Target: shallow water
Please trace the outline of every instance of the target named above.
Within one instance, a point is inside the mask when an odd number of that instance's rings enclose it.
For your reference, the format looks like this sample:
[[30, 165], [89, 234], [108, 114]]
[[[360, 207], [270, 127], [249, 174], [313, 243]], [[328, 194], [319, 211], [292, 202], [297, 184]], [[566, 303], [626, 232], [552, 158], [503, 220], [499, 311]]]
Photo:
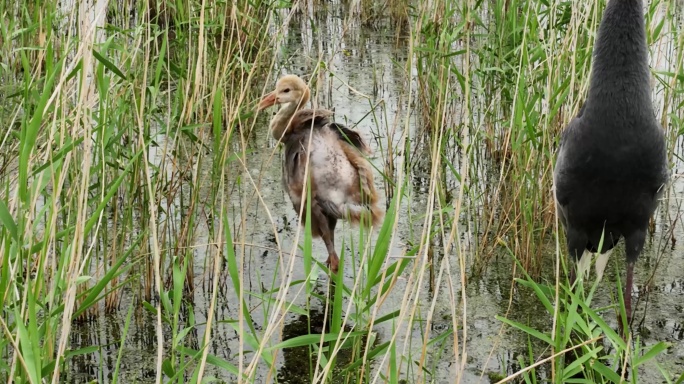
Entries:
[[[385, 169], [387, 147], [396, 148], [406, 126], [414, 148], [421, 148], [414, 117], [408, 114], [413, 104], [404, 96], [409, 83], [414, 81], [415, 69], [405, 71], [407, 39], [387, 24], [345, 29], [345, 16], [339, 4], [334, 3], [328, 8], [322, 8], [314, 14], [315, 29], [304, 19], [295, 20], [286, 32], [269, 88], [277, 76], [287, 73], [309, 76], [322, 54], [333, 77], [326, 77], [318, 86], [318, 106], [335, 109], [337, 121], [355, 127], [370, 144], [375, 154], [372, 160], [381, 171]], [[232, 204], [232, 226], [236, 253], [244, 258], [243, 285], [247, 292], [263, 292], [277, 288], [287, 277], [292, 281], [303, 280], [302, 251], [296, 248], [297, 217], [280, 184], [280, 151], [269, 136], [266, 115], [250, 137], [251, 148], [244, 167], [236, 162], [230, 171], [233, 181], [224, 189]], [[510, 298], [513, 260], [504, 254], [495, 256], [484, 278], [470, 280], [466, 289], [467, 315], [464, 321], [466, 338], [459, 337], [467, 352], [464, 372], [459, 369], [461, 362], [454, 361], [453, 338], [447, 338], [440, 350], [429, 351], [428, 358], [435, 369], [431, 381], [448, 384], [458, 375], [464, 383], [490, 383], [489, 373], [510, 374], [519, 369], [518, 358], [526, 356], [528, 339], [524, 335], [502, 326], [496, 315], [508, 317], [543, 330], [551, 328], [551, 318], [532, 294], [518, 287]], [[671, 373], [684, 371], [684, 324], [682, 318], [684, 291], [684, 259], [679, 245], [671, 247], [668, 223], [680, 223], [678, 213], [684, 182], [675, 178], [666, 207], [659, 214], [656, 234], [649, 242], [637, 265], [635, 299], [635, 329], [645, 346], [664, 340], [673, 344], [657, 361]], [[101, 353], [75, 357], [67, 377], [70, 382], [109, 381], [115, 365], [127, 310], [133, 306], [133, 319], [122, 355], [119, 382], [154, 382], [156, 360], [155, 318], [126, 296], [119, 315], [100, 317], [74, 328], [71, 341], [74, 349], [92, 345], [102, 345]], [[410, 177], [411, 187], [402, 203], [396, 234], [397, 238], [389, 253], [390, 258], [402, 257], [419, 240], [423, 220], [421, 216], [428, 204], [429, 162], [414, 154]], [[192, 301], [195, 323], [206, 322], [212, 279], [204, 270], [210, 270], [214, 251], [209, 244], [209, 231], [204, 222], [197, 230], [195, 257], [195, 290]], [[306, 382], [307, 354], [299, 350], [287, 350], [277, 355], [278, 372], [257, 371], [256, 382], [271, 380], [277, 375], [279, 382]], [[241, 345], [237, 330], [224, 321], [214, 328], [210, 353], [239, 366], [238, 351], [249, 347]], [[437, 293], [430, 333], [432, 337], [452, 327], [449, 287], [444, 279], [435, 289]], [[616, 270], [624, 275], [623, 253], [621, 247], [613, 256], [592, 306], [598, 308], [611, 304], [615, 293]], [[239, 301], [228, 278], [222, 276], [216, 314], [218, 321], [240, 318]], [[245, 295], [257, 330], [264, 330], [273, 311], [258, 296]], [[337, 247], [349, 255], [356, 252], [350, 246], [357, 243], [358, 233], [344, 224], [337, 229]], [[401, 304], [408, 282], [401, 279], [376, 316], [381, 316], [397, 309]], [[295, 313], [286, 313], [282, 338], [306, 331], [305, 320]], [[422, 329], [403, 330], [410, 336], [397, 342], [400, 348], [420, 348]], [[433, 298], [427, 277], [416, 298], [422, 311], [427, 312]], [[300, 284], [289, 289], [287, 300], [303, 306], [306, 300]], [[640, 371], [641, 382], [656, 382], [659, 375], [653, 364]], [[186, 337], [185, 343], [198, 346], [204, 330], [201, 326]], [[380, 341], [389, 340], [392, 330], [387, 324], [374, 328]], [[325, 260], [325, 249], [320, 241], [313, 240], [314, 253], [321, 263]], [[209, 365], [207, 373], [231, 382], [235, 378]], [[449, 255], [453, 277], [460, 277], [456, 255]], [[320, 271], [316, 289], [325, 293], [327, 277]], [[607, 323], [618, 328], [613, 310], [603, 311]], [[351, 285], [354, 269], [347, 264], [344, 280]], [[677, 240], [684, 238], [681, 225], [676, 225], [672, 236]], [[388, 190], [380, 178], [376, 178], [377, 186], [389, 200]], [[405, 161], [400, 150], [392, 160], [397, 168]], [[320, 313], [322, 306], [314, 301], [312, 312]], [[549, 245], [549, 263], [553, 262], [554, 246]], [[544, 275], [543, 280], [552, 281], [554, 276]], [[167, 344], [170, 337], [169, 329], [165, 329]], [[683, 154], [681, 142], [677, 151]]]

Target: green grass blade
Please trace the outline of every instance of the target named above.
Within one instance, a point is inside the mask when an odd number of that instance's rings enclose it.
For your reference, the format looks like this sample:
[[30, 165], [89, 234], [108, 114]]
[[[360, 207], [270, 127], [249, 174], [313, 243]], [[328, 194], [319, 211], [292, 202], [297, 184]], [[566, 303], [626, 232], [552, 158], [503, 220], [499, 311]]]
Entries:
[[[28, 376], [29, 382], [37, 384], [40, 383], [41, 368], [40, 365], [39, 356], [35, 356], [34, 351], [34, 347], [32, 344], [32, 338], [23, 321], [16, 321], [17, 329], [17, 339], [24, 362], [26, 366], [26, 373]], [[15, 319], [22, 319], [20, 313], [15, 308]]]
[[15, 241], [19, 241], [18, 233], [16, 224], [4, 201], [0, 200], [0, 221], [7, 230], [10, 235]]
[[363, 293], [363, 297], [367, 299], [371, 296], [371, 290], [375, 285], [373, 284], [379, 277], [381, 269], [385, 262], [393, 234], [392, 229], [394, 227], [396, 207], [400, 202], [400, 198], [403, 192], [405, 185], [400, 188], [400, 189], [393, 197], [389, 207], [386, 212], [384, 220], [377, 238], [376, 245], [368, 266], [368, 273], [367, 278], [369, 283], [366, 286]]
[[528, 334], [536, 338], [545, 342], [549, 345], [553, 345], [552, 339], [548, 336], [530, 327], [518, 322], [497, 315], [495, 318], [502, 322], [507, 324]]
[[643, 364], [653, 359], [658, 355], [669, 348], [671, 344], [661, 341], [652, 346], [647, 352], [642, 355], [637, 357], [632, 360], [632, 367], [637, 368]]
[[614, 383], [620, 383], [621, 381], [620, 376], [614, 371], [597, 360], [593, 362], [590, 366], [591, 368], [604, 378], [609, 380]]
[[297, 336], [283, 341], [268, 348], [268, 350], [277, 350], [289, 348], [293, 348], [314, 345], [318, 344], [321, 342], [330, 342], [338, 339], [338, 337], [342, 339], [347, 338], [364, 336], [367, 332], [357, 331], [352, 332], [334, 333], [327, 333], [323, 335], [319, 334], [312, 334]]
[[[226, 371], [239, 377], [239, 371], [237, 367], [225, 360], [212, 354], [208, 354], [206, 361], [210, 364]], [[178, 350], [183, 353], [190, 356], [194, 356], [193, 361], [200, 357], [202, 352], [183, 346], [179, 346]], [[246, 378], [243, 379], [246, 380]]]
[[92, 51], [93, 56], [101, 63], [107, 68], [123, 80], [127, 80], [126, 76], [124, 74], [118, 67], [105, 57], [96, 50], [94, 48]]

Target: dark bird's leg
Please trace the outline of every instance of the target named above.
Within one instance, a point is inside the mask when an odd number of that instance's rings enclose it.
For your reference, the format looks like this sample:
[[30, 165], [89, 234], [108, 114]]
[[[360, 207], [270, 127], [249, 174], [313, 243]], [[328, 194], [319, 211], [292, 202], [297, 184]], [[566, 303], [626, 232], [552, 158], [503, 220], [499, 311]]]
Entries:
[[627, 316], [627, 324], [631, 323], [632, 313], [631, 305], [632, 293], [633, 280], [634, 262], [627, 262], [627, 271], [626, 284], [624, 290], [625, 291], [624, 296], [625, 307]]
[[576, 263], [572, 265], [570, 265], [569, 270], [569, 281], [571, 287], [575, 282], [577, 277], [576, 270]]
[[[625, 240], [627, 261], [627, 272], [626, 283], [624, 289], [624, 297], [627, 325], [630, 325], [632, 318], [632, 306], [631, 308], [634, 266], [638, 257], [642, 250], [645, 242], [646, 233], [646, 229], [642, 230], [638, 230], [629, 235], [625, 236]], [[619, 318], [618, 320], [621, 333], [623, 337], [627, 334], [624, 332], [622, 319]]]

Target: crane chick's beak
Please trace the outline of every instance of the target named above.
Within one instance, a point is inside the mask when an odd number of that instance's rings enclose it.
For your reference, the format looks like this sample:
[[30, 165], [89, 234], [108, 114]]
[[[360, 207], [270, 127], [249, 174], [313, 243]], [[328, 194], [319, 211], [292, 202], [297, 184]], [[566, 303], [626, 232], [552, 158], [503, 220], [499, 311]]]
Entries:
[[276, 104], [276, 100], [275, 91], [273, 91], [264, 96], [261, 100], [258, 106], [258, 110], [260, 111]]

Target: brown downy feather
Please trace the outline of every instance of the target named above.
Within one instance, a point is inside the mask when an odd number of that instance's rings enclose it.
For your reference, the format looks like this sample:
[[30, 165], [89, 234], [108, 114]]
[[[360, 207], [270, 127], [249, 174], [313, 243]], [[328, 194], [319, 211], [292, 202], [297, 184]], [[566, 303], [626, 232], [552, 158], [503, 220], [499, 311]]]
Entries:
[[377, 202], [377, 193], [373, 181], [373, 175], [371, 166], [365, 158], [352, 146], [346, 143], [341, 143], [341, 146], [348, 160], [349, 160], [353, 167], [357, 169], [359, 175], [361, 190], [363, 194], [361, 201], [365, 203], [367, 202], [373, 204]]
[[[315, 187], [312, 191], [312, 210], [314, 204], [325, 208], [325, 211], [340, 219], [348, 219], [353, 225], [363, 221], [368, 225], [379, 226], [385, 213], [377, 205], [378, 195], [373, 182], [373, 169], [369, 162], [364, 158], [363, 154], [369, 155], [371, 151], [358, 133], [342, 125], [329, 121], [334, 112], [324, 109], [304, 109], [296, 112], [290, 121], [288, 128], [288, 134], [294, 134], [301, 131], [326, 126], [338, 135], [340, 145], [346, 157], [358, 173], [358, 186], [347, 192], [354, 197], [358, 204], [348, 204], [344, 207], [333, 206], [324, 201], [317, 201]], [[301, 187], [303, 181], [291, 174], [289, 178], [289, 190], [294, 192], [295, 197], [291, 195], [295, 210], [299, 211], [299, 205], [305, 202], [304, 198], [296, 198], [303, 193]], [[303, 158], [295, 163], [303, 162], [292, 168], [297, 170], [304, 169]], [[311, 235], [318, 238], [319, 234], [315, 229]], [[296, 153], [286, 154], [286, 157], [295, 156]], [[291, 151], [298, 151], [296, 146], [292, 146]], [[311, 182], [313, 188], [316, 182]], [[341, 208], [346, 212], [340, 212]], [[304, 223], [304, 216], [301, 221]]]
[[366, 206], [349, 206], [348, 204], [346, 214], [352, 224], [359, 224], [360, 222], [364, 222], [364, 225], [368, 227], [372, 226], [376, 228], [381, 225], [384, 216], [384, 212], [376, 205]]
[[[300, 218], [301, 225], [304, 226], [306, 223], [306, 207], [301, 207], [306, 204], [306, 193], [304, 179], [305, 158], [300, 157], [299, 151], [293, 151], [293, 153], [286, 153], [286, 156], [292, 157], [292, 162], [297, 165], [287, 173], [283, 181], [295, 211]], [[317, 223], [316, 216], [312, 213], [323, 208], [317, 196], [316, 184], [311, 175], [309, 175], [311, 192], [312, 226], [311, 224], [312, 237], [317, 238], [321, 236], [322, 223]], [[300, 216], [300, 209], [303, 214]]]
[[293, 132], [304, 129], [310, 129], [313, 127], [321, 127], [330, 123], [330, 119], [333, 115], [333, 112], [325, 109], [305, 109], [303, 110], [299, 110], [292, 118], [290, 122], [288, 131]]
[[368, 227], [372, 226], [377, 227], [381, 224], [385, 213], [376, 205], [345, 204], [345, 208], [344, 216], [351, 224], [358, 224], [362, 222]]
[[359, 133], [348, 128], [340, 124], [336, 123], [330, 123], [329, 126], [332, 130], [336, 132], [341, 141], [350, 144], [361, 152], [369, 156], [371, 153], [370, 149], [363, 140]]
[[347, 214], [351, 223], [357, 223], [362, 220], [369, 221], [375, 226], [380, 224], [384, 215], [383, 211], [376, 205], [378, 199], [377, 192], [374, 185], [372, 168], [370, 164], [359, 152], [357, 148], [347, 143], [341, 143], [341, 146], [347, 158], [353, 166], [358, 172], [360, 190], [352, 190], [348, 191], [351, 195], [360, 194], [357, 200], [362, 203], [359, 205], [347, 205]]

